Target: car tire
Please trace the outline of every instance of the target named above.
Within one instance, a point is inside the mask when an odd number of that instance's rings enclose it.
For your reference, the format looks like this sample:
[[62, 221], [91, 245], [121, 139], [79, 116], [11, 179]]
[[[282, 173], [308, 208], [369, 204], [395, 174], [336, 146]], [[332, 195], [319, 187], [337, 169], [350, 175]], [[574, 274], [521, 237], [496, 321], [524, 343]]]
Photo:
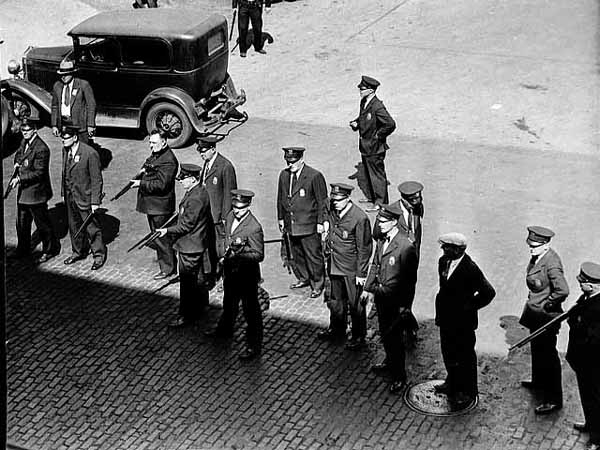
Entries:
[[169, 145], [173, 148], [183, 147], [190, 140], [193, 131], [192, 126], [188, 118], [183, 109], [178, 106], [171, 103], [162, 102], [153, 105], [147, 112], [145, 123], [148, 134], [154, 129], [162, 130], [166, 132]]

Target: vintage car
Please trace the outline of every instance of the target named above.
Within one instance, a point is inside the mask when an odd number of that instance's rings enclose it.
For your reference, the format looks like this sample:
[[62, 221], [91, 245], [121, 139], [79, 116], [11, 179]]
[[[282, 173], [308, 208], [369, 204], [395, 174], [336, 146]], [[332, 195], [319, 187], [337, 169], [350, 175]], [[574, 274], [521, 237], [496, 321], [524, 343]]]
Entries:
[[13, 78], [2, 80], [0, 86], [4, 98], [18, 118], [28, 117], [49, 124], [52, 86], [58, 79], [57, 70], [62, 60], [73, 60], [79, 70], [77, 76], [86, 80], [92, 85], [97, 105], [96, 125], [100, 127], [136, 128], [148, 131], [155, 128], [166, 130], [171, 147], [182, 147], [195, 135], [213, 134], [222, 137], [247, 120], [247, 115], [235, 109], [245, 102], [245, 94], [238, 95], [228, 71], [229, 48], [227, 22], [225, 16], [178, 8], [160, 8], [99, 13], [74, 27], [68, 34], [72, 39], [73, 46], [27, 48], [21, 66], [13, 61], [8, 64]]

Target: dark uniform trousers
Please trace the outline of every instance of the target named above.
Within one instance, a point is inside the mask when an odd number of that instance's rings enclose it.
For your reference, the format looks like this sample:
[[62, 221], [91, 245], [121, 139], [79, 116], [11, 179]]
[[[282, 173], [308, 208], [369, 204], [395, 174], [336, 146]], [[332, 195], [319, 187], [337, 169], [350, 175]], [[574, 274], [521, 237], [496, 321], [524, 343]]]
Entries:
[[250, 21], [252, 23], [253, 35], [253, 43], [255, 50], [261, 50], [263, 46], [262, 39], [262, 27], [263, 23], [262, 18], [262, 6], [257, 2], [250, 3], [244, 0], [240, 0], [238, 25], [239, 41], [240, 52], [244, 53], [248, 51], [247, 42], [247, 36]]
[[402, 337], [404, 329], [397, 304], [392, 304], [388, 301], [382, 301], [376, 293], [375, 300], [379, 325], [379, 331], [382, 338], [384, 348], [386, 356], [386, 363], [389, 368], [393, 381], [405, 381], [407, 378], [405, 367], [405, 349]]
[[263, 328], [262, 315], [258, 297], [258, 284], [249, 279], [240, 280], [230, 276], [226, 273], [224, 279], [223, 288], [224, 292], [223, 303], [223, 313], [219, 321], [218, 329], [225, 334], [232, 335], [239, 310], [239, 304], [241, 299], [243, 313], [247, 324], [246, 334], [247, 348], [260, 351], [262, 345], [263, 335]]
[[316, 233], [299, 236], [290, 235], [290, 239], [292, 255], [294, 259], [294, 263], [292, 266], [295, 276], [302, 282], [310, 282], [311, 286], [313, 290], [323, 290], [324, 286], [324, 259], [320, 235]]
[[[366, 337], [366, 311], [364, 307], [360, 307], [360, 303], [354, 299], [350, 297], [347, 286], [348, 281], [354, 283], [356, 280], [348, 280], [346, 276], [340, 275], [330, 275], [331, 291], [331, 296], [327, 303], [330, 310], [330, 328], [333, 333], [340, 336], [345, 335], [346, 329], [346, 323], [348, 312], [350, 312], [352, 327], [352, 339], [361, 339]], [[357, 296], [359, 296], [363, 289], [357, 288]]]
[[562, 405], [562, 370], [557, 348], [556, 349], [558, 329], [552, 330], [547, 331], [531, 342], [532, 379], [533, 383], [543, 394], [543, 401]]
[[367, 197], [371, 202], [387, 204], [389, 203], [388, 189], [388, 182], [384, 163], [385, 153], [380, 154], [367, 155], [363, 154], [361, 155], [367, 181], [371, 188], [371, 192], [367, 193]]
[[180, 298], [179, 315], [187, 322], [192, 322], [197, 320], [200, 316], [203, 310], [209, 303], [209, 292], [210, 274], [204, 270], [207, 251], [197, 253], [186, 253], [178, 252], [178, 258], [180, 285]]
[[589, 430], [590, 441], [596, 444], [600, 444], [600, 367], [593, 370], [577, 370], [576, 374], [581, 402], [586, 424]]
[[467, 328], [440, 327], [440, 341], [442, 354], [447, 373], [446, 382], [453, 391], [448, 394], [453, 395], [459, 393], [465, 394], [471, 397], [475, 397], [478, 393], [477, 382], [477, 359], [475, 351], [475, 347], [476, 339], [475, 330]]
[[[150, 244], [151, 248], [157, 251], [157, 257], [160, 269], [160, 271], [166, 274], [171, 274], [175, 272], [176, 266], [176, 259], [175, 252], [172, 247], [173, 242], [170, 236], [166, 235], [155, 240]], [[171, 217], [170, 213], [166, 215], [147, 215], [148, 222], [151, 232], [154, 232], [157, 228], [161, 228], [164, 224]]]
[[18, 244], [17, 251], [26, 254], [31, 253], [31, 227], [33, 221], [36, 225], [43, 247], [42, 252], [45, 254], [56, 254], [60, 252], [60, 242], [56, 237], [53, 229], [51, 223], [46, 202], [38, 204], [17, 204], [17, 216], [16, 227], [18, 239]]
[[67, 211], [70, 238], [72, 247], [73, 255], [85, 257], [89, 252], [90, 246], [95, 261], [103, 261], [106, 257], [106, 247], [103, 241], [101, 228], [95, 215], [83, 232], [76, 238], [74, 237], [83, 222], [91, 213], [91, 208], [80, 209], [76, 203], [70, 190], [67, 188], [65, 192], [65, 200]]

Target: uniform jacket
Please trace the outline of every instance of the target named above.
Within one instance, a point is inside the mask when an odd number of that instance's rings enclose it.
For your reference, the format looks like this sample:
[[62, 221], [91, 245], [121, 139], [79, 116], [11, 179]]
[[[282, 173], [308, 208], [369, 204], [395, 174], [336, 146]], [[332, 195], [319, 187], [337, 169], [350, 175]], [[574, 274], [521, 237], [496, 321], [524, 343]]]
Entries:
[[443, 256], [439, 259], [438, 267], [439, 281], [439, 291], [435, 299], [436, 312], [435, 321], [436, 325], [446, 328], [469, 329], [477, 330], [478, 322], [478, 310], [490, 303], [496, 294], [494, 289], [480, 269], [467, 253], [465, 254], [446, 281], [442, 274], [448, 259]]
[[260, 264], [264, 259], [264, 235], [262, 227], [254, 215], [250, 211], [242, 220], [232, 234], [231, 230], [234, 219], [234, 212], [229, 212], [226, 218], [225, 229], [225, 248], [229, 247], [231, 242], [239, 238], [247, 242], [233, 257], [224, 259], [224, 270], [225, 282], [232, 280], [228, 277], [234, 276], [233, 282], [242, 282], [245, 280], [249, 280], [254, 283], [258, 283], [261, 277], [260, 272]]
[[386, 139], [396, 129], [396, 124], [381, 101], [375, 95], [366, 106], [365, 108], [360, 108], [359, 115], [356, 120], [358, 124], [359, 138], [359, 151], [366, 156], [384, 153], [389, 149]]
[[367, 216], [358, 206], [351, 204], [350, 208], [340, 220], [336, 212], [330, 212], [330, 226], [328, 238], [328, 245], [330, 252], [329, 269], [330, 274], [347, 276], [353, 284], [356, 277], [366, 278], [373, 247], [369, 220]]
[[52, 191], [49, 170], [50, 151], [45, 142], [36, 134], [32, 139], [26, 151], [26, 141], [23, 139], [14, 157], [14, 162], [20, 164], [18, 173], [20, 180], [18, 187], [17, 200], [19, 204], [31, 205], [45, 203], [52, 197]]
[[178, 161], [171, 149], [168, 147], [160, 152], [152, 153], [145, 161], [144, 166], [146, 169], [140, 180], [140, 184], [138, 189], [136, 211], [150, 215], [166, 215], [175, 212], [175, 178], [178, 171]]
[[237, 188], [237, 183], [235, 170], [231, 162], [221, 154], [217, 153], [214, 162], [205, 177], [205, 187], [209, 195], [213, 220], [215, 224], [224, 222], [227, 215], [231, 210], [231, 190]]
[[210, 203], [208, 195], [204, 187], [198, 184], [186, 192], [182, 200], [179, 205], [179, 212], [176, 224], [167, 228], [167, 233], [174, 236], [176, 240], [173, 246], [174, 249], [182, 253], [201, 253], [207, 250], [210, 255], [216, 254], [215, 241], [216, 240], [214, 226], [210, 209]]
[[[88, 127], [95, 127], [96, 103], [94, 95], [91, 86], [85, 79], [73, 78], [73, 87], [71, 99], [71, 125], [84, 132]], [[60, 128], [62, 126], [61, 111], [62, 92], [64, 85], [59, 79], [54, 85], [52, 91], [51, 118], [51, 126]]]
[[414, 244], [399, 231], [390, 242], [385, 252], [382, 251], [384, 241], [377, 242], [374, 258], [370, 268], [364, 290], [375, 294], [375, 301], [396, 306], [409, 308], [414, 298], [417, 277], [418, 261]]
[[[561, 261], [558, 255], [553, 249], [549, 249], [544, 255], [537, 260], [535, 265], [528, 264], [526, 274], [526, 282], [529, 289], [529, 295], [520, 319], [520, 324], [532, 330], [541, 326], [563, 311], [560, 304], [565, 300], [569, 293], [569, 289], [563, 273], [563, 269]], [[552, 312], [544, 311], [544, 304], [552, 301]]]
[[83, 143], [79, 142], [77, 151], [74, 158], [70, 161], [69, 156], [70, 151], [63, 147], [63, 164], [61, 190], [63, 197], [69, 189], [73, 196], [75, 202], [80, 209], [89, 209], [92, 204], [99, 205], [101, 202], [101, 195], [103, 187], [103, 181], [99, 155], [93, 148]]
[[597, 294], [592, 297], [586, 298], [583, 294], [577, 301], [576, 311], [569, 317], [568, 322], [570, 328], [568, 345], [566, 358], [572, 368], [576, 371], [583, 369], [593, 369], [598, 370], [598, 363], [597, 358], [600, 353], [600, 294]]
[[[254, 0], [252, 3], [262, 7], [263, 3], [266, 7], [271, 7], [271, 0]], [[238, 8], [237, 7], [241, 4], [248, 3], [248, 1], [246, 0], [232, 0], [232, 9]]]
[[322, 224], [327, 216], [327, 189], [324, 177], [320, 172], [305, 164], [295, 185], [291, 197], [289, 193], [291, 172], [286, 169], [282, 170], [279, 177], [277, 202], [278, 220], [283, 220], [285, 229], [293, 236], [300, 236], [315, 233], [317, 224]]

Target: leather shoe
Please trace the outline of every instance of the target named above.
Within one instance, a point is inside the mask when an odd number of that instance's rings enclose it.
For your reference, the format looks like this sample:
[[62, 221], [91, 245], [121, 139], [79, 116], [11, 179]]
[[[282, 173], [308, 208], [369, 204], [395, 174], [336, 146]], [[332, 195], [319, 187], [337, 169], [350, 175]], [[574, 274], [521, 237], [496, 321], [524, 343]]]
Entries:
[[581, 432], [585, 432], [589, 431], [589, 427], [588, 427], [587, 423], [583, 422], [576, 422], [574, 423], [573, 424], [573, 428], [577, 431]]
[[240, 52], [240, 57], [246, 57], [246, 55], [247, 57], [246, 52]]
[[350, 342], [346, 343], [345, 347], [346, 349], [355, 351], [360, 349], [366, 346], [366, 342], [364, 338], [360, 338], [358, 339], [352, 339]]
[[600, 450], [600, 444], [595, 442], [587, 441], [585, 449], [588, 450]]
[[266, 50], [262, 49], [258, 50], [256, 50], [257, 53], [262, 54], [267, 54]]
[[381, 374], [388, 371], [389, 369], [389, 367], [387, 363], [386, 362], [382, 362], [382, 363], [375, 364], [371, 366], [370, 370], [375, 373], [380, 374]]
[[293, 283], [290, 285], [290, 289], [298, 289], [310, 286], [310, 283], [307, 281], [300, 281]]
[[520, 383], [522, 387], [529, 389], [534, 389], [535, 387], [535, 385], [532, 380], [522, 380]]
[[239, 359], [244, 360], [249, 360], [258, 357], [260, 354], [260, 350], [250, 348], [246, 348], [243, 353], [239, 354]]
[[170, 322], [168, 325], [169, 328], [181, 328], [193, 325], [193, 322], [185, 320], [183, 317], [177, 317], [177, 318]]
[[402, 391], [403, 391], [406, 386], [406, 381], [397, 381], [392, 383], [389, 389], [390, 393], [396, 394], [401, 392]]
[[72, 255], [70, 256], [64, 260], [64, 264], [66, 265], [70, 265], [81, 260], [85, 259], [85, 257], [76, 255]]
[[449, 398], [449, 401], [453, 410], [460, 410], [465, 408], [469, 406], [474, 401], [474, 397], [462, 393], [458, 393], [458, 394]]
[[318, 332], [317, 334], [317, 338], [321, 340], [324, 340], [329, 341], [343, 338], [343, 335], [334, 333], [331, 329], [326, 329], [328, 330], [323, 330]]
[[440, 384], [434, 385], [434, 391], [437, 393], [448, 394], [450, 387], [446, 381], [444, 381], [444, 382]]
[[543, 403], [535, 408], [535, 414], [542, 415], [546, 415], [559, 410], [562, 408], [562, 405], [557, 404], [553, 403]]
[[322, 292], [322, 290], [313, 290], [310, 295], [310, 298], [317, 298], [321, 296]]
[[104, 260], [98, 261], [94, 261], [90, 269], [94, 271], [100, 269], [105, 264], [106, 260], [105, 258]]
[[56, 256], [56, 254], [52, 254], [44, 253], [38, 258], [37, 262], [40, 264], [44, 263]]
[[171, 274], [168, 274], [164, 272], [161, 271], [159, 272], [153, 276], [153, 279], [156, 280], [162, 280], [167, 278], [171, 276]]

